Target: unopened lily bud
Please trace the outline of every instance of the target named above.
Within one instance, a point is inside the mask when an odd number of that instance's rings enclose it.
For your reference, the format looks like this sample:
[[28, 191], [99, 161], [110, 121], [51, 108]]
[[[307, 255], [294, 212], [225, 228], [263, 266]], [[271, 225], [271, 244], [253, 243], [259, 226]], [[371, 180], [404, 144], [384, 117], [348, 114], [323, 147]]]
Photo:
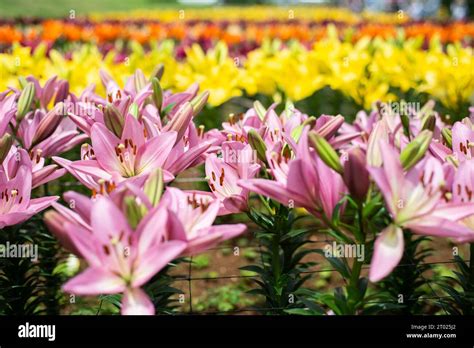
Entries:
[[129, 223], [130, 227], [134, 229], [136, 228], [143, 217], [143, 210], [140, 204], [138, 204], [135, 197], [131, 196], [127, 196], [124, 200], [125, 206], [125, 214]]
[[135, 89], [137, 93], [141, 90], [146, 86], [146, 80], [145, 76], [141, 70], [139, 69], [137, 69], [134, 75], [134, 83]]
[[422, 126], [422, 130], [427, 130], [434, 131], [434, 130], [436, 123], [436, 117], [433, 115], [429, 115], [425, 120]]
[[121, 137], [124, 126], [124, 118], [118, 109], [112, 104], [108, 104], [105, 108], [104, 113], [104, 121], [107, 128], [114, 133], [117, 137]]
[[316, 123], [317, 119], [315, 118], [317, 117], [311, 116], [307, 118], [302, 124], [303, 127], [308, 126], [311, 128], [309, 129], [313, 128]]
[[258, 100], [254, 102], [254, 109], [260, 119], [262, 120], [264, 119], [266, 114], [266, 110], [262, 104]]
[[340, 115], [336, 115], [338, 116], [333, 117], [320, 128], [317, 131], [318, 134], [326, 139], [330, 139], [332, 136], [336, 134], [336, 133], [343, 124], [344, 122], [344, 117]]
[[82, 257], [81, 252], [77, 249], [75, 245], [72, 241], [64, 225], [69, 221], [55, 210], [48, 210], [44, 215], [44, 221], [49, 231], [53, 233], [58, 240], [59, 240], [61, 244], [65, 249], [70, 251], [77, 255]]
[[354, 148], [347, 153], [347, 159], [344, 163], [344, 169], [343, 178], [344, 182], [349, 190], [350, 194], [355, 198], [360, 201], [364, 200], [369, 188], [370, 182], [369, 178], [369, 174], [366, 168], [366, 160], [365, 155], [360, 148]]
[[164, 129], [166, 131], [177, 131], [177, 136], [176, 143], [182, 138], [188, 127], [192, 119], [193, 115], [193, 108], [189, 102], [185, 102], [178, 110], [171, 120]]
[[32, 82], [28, 82], [25, 87], [22, 91], [19, 98], [16, 117], [17, 121], [21, 121], [25, 115], [26, 115], [30, 108], [32, 103], [35, 96], [35, 87], [33, 83]]
[[411, 135], [410, 130], [410, 119], [408, 115], [403, 114], [399, 116], [401, 117], [400, 118], [404, 134], [410, 139]]
[[34, 136], [32, 140], [32, 144], [37, 144], [47, 138], [56, 130], [62, 119], [63, 114], [64, 110], [64, 103], [59, 103], [43, 117], [39, 123], [36, 131]]
[[452, 148], [452, 130], [448, 128], [444, 128], [441, 130], [441, 134], [446, 144], [449, 148]]
[[151, 81], [155, 78], [159, 80], [161, 80], [162, 77], [164, 73], [164, 65], [165, 64], [161, 63], [154, 68], [150, 78]]
[[0, 164], [2, 163], [8, 154], [11, 147], [13, 143], [13, 139], [11, 135], [7, 133], [8, 134], [4, 134], [0, 139]]
[[257, 154], [257, 156], [261, 161], [266, 162], [266, 149], [267, 151], [266, 145], [264, 141], [258, 132], [254, 129], [250, 129], [248, 132], [248, 141], [253, 150], [255, 150]]
[[151, 79], [153, 93], [152, 98], [153, 101], [160, 114], [161, 112], [163, 100], [163, 91], [160, 83], [158, 78], [155, 77]]
[[206, 91], [197, 96], [190, 102], [193, 108], [193, 115], [195, 116], [203, 109], [207, 102], [209, 97], [209, 93], [210, 92]]
[[291, 133], [291, 137], [297, 142], [298, 142], [305, 127], [308, 126], [309, 126], [310, 129], [313, 128], [316, 122], [316, 118], [312, 116], [308, 118], [302, 123], [302, 124], [294, 128]]
[[54, 104], [56, 104], [60, 102], [62, 102], [68, 97], [69, 93], [69, 82], [67, 81], [61, 81], [59, 84], [56, 94]]
[[339, 157], [337, 153], [332, 147], [324, 138], [324, 137], [320, 135], [313, 131], [309, 133], [309, 139], [312, 146], [316, 151], [323, 162], [331, 168], [337, 172], [341, 174], [343, 173], [343, 168], [340, 162]]
[[400, 160], [402, 165], [405, 170], [412, 168], [418, 161], [422, 159], [428, 149], [432, 139], [433, 133], [428, 130], [423, 130], [404, 148], [400, 155]]
[[144, 192], [149, 199], [152, 206], [157, 206], [161, 198], [164, 186], [163, 179], [163, 173], [161, 168], [150, 174], [144, 186]]
[[22, 76], [20, 76], [19, 79], [20, 88], [23, 89], [25, 88], [28, 83], [28, 80]]

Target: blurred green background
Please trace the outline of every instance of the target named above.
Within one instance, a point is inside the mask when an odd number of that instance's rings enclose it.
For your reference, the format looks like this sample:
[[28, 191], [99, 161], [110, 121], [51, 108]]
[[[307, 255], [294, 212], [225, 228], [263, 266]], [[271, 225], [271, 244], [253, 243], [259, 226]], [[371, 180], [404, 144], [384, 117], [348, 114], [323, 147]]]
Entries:
[[178, 6], [177, 1], [173, 0], [81, 0], [5, 0], [0, 0], [0, 17], [64, 17], [69, 16], [71, 10], [75, 10], [76, 16], [84, 15], [93, 12], [127, 11], [141, 9], [171, 7]]

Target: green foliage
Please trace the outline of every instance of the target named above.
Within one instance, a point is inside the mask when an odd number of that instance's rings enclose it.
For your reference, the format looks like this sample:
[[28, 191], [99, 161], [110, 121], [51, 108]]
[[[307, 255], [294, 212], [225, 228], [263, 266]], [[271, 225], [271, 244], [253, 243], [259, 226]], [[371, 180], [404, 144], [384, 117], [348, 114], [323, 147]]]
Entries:
[[278, 203], [275, 207], [276, 214], [266, 214], [252, 210], [249, 214], [249, 218], [261, 228], [255, 235], [260, 245], [260, 264], [242, 267], [241, 270], [253, 272], [259, 276], [254, 281], [259, 287], [248, 292], [255, 295], [261, 295], [265, 297], [265, 306], [270, 314], [279, 314], [290, 313], [288, 309], [305, 308], [304, 304], [297, 295], [298, 290], [311, 275], [306, 273], [315, 263], [301, 261], [305, 256], [314, 252], [313, 248], [302, 250], [301, 247], [309, 243], [308, 237], [309, 231], [305, 229], [294, 229], [294, 224], [296, 220], [292, 210]]
[[[380, 284], [380, 289], [388, 294], [388, 301], [396, 306], [390, 310], [390, 313], [407, 315], [420, 313], [423, 306], [422, 296], [429, 295], [433, 295], [429, 284], [430, 280], [426, 279], [423, 275], [432, 269], [431, 265], [426, 263], [426, 258], [431, 255], [432, 249], [423, 246], [424, 242], [431, 240], [427, 237], [414, 238], [413, 234], [409, 232], [405, 232], [405, 247], [403, 256], [398, 267], [384, 280]], [[399, 303], [400, 296], [402, 296], [403, 302]]]
[[439, 282], [440, 287], [443, 289], [447, 296], [442, 298], [439, 305], [451, 315], [474, 315], [474, 264], [473, 260], [474, 250], [474, 244], [470, 243], [470, 259], [469, 264], [459, 256], [455, 256], [456, 269], [454, 272], [454, 277], [450, 276], [443, 277]]
[[0, 258], [0, 313], [7, 315], [22, 315], [45, 314], [52, 315], [59, 314], [61, 295], [60, 289], [63, 279], [62, 274], [55, 272], [59, 257], [59, 248], [55, 238], [48, 233], [42, 221], [41, 216], [37, 215], [26, 222], [19, 225], [6, 227], [0, 231], [0, 245], [31, 245], [38, 248], [38, 259], [13, 257]]

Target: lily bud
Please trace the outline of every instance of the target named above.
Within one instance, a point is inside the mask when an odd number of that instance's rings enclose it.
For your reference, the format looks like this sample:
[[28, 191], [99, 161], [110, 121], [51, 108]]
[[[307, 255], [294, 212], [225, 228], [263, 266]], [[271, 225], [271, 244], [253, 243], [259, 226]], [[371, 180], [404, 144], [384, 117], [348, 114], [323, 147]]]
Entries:
[[441, 130], [441, 134], [444, 140], [449, 148], [452, 148], [452, 130], [448, 128], [444, 128]]
[[135, 89], [137, 93], [141, 90], [146, 86], [146, 79], [143, 73], [140, 69], [137, 69], [134, 75], [134, 83]]
[[8, 154], [11, 147], [13, 143], [13, 139], [11, 135], [7, 133], [0, 138], [0, 164], [2, 163]]
[[318, 134], [326, 139], [330, 139], [344, 123], [344, 117], [340, 115], [336, 115], [338, 116], [333, 117], [320, 128], [317, 131]]
[[160, 83], [158, 78], [155, 77], [151, 79], [153, 93], [152, 95], [152, 99], [159, 112], [160, 114], [161, 112], [163, 100], [163, 91]]
[[364, 200], [367, 193], [370, 185], [369, 174], [366, 168], [366, 160], [365, 155], [360, 148], [354, 148], [347, 153], [347, 161], [344, 162], [344, 167], [343, 180], [349, 190], [350, 194], [355, 198], [360, 201]]
[[55, 104], [62, 102], [68, 97], [69, 93], [69, 83], [66, 81], [61, 81], [57, 90], [54, 103]]
[[163, 173], [161, 168], [160, 168], [154, 172], [155, 173], [150, 174], [144, 186], [144, 192], [149, 199], [153, 207], [157, 206], [161, 198], [163, 191], [164, 186], [163, 177]]
[[254, 109], [256, 112], [259, 118], [262, 120], [264, 119], [266, 114], [266, 110], [262, 104], [258, 101], [259, 100], [255, 101], [253, 105], [254, 105]]
[[408, 116], [403, 114], [399, 116], [401, 117], [400, 118], [404, 134], [406, 136], [410, 139], [411, 138], [410, 127], [410, 120]]
[[21, 89], [24, 89], [28, 83], [28, 79], [27, 81], [23, 76], [20, 76], [18, 80], [19, 80], [19, 82]]
[[302, 124], [303, 127], [308, 126], [311, 128], [313, 128], [316, 123], [317, 120], [316, 117], [312, 116], [309, 116]]
[[340, 162], [339, 157], [337, 153], [332, 147], [324, 138], [324, 137], [317, 133], [312, 130], [309, 134], [309, 139], [312, 146], [316, 151], [323, 162], [331, 168], [337, 172], [341, 174], [343, 173], [343, 168]]
[[310, 129], [313, 128], [316, 122], [316, 118], [314, 116], [310, 116], [312, 117], [309, 117], [300, 125], [294, 128], [291, 133], [291, 137], [297, 142], [298, 142], [302, 133], [304, 128], [308, 125]]
[[151, 81], [155, 78], [159, 80], [161, 80], [162, 77], [164, 73], [164, 65], [163, 63], [159, 63], [153, 70], [150, 79]]
[[122, 134], [124, 126], [124, 118], [118, 109], [112, 104], [108, 104], [105, 109], [104, 112], [104, 121], [107, 128], [111, 131], [118, 137], [120, 138]]
[[56, 130], [62, 119], [63, 114], [64, 110], [64, 103], [59, 103], [43, 117], [39, 123], [31, 144], [36, 144], [42, 141], [47, 138]]
[[134, 229], [136, 228], [143, 217], [144, 216], [142, 207], [137, 202], [135, 197], [131, 196], [127, 196], [124, 200], [125, 206], [125, 214], [129, 223], [130, 227]]
[[51, 231], [64, 247], [66, 249], [70, 251], [79, 256], [82, 256], [81, 252], [79, 251], [71, 240], [64, 225], [69, 221], [55, 210], [48, 210], [44, 215], [44, 221], [49, 231]]
[[428, 149], [432, 139], [433, 133], [428, 130], [423, 130], [404, 148], [400, 155], [400, 160], [402, 165], [405, 170], [412, 168], [418, 161], [422, 159]]
[[207, 91], [205, 91], [190, 101], [192, 102], [190, 102], [193, 108], [193, 116], [195, 116], [203, 109], [207, 102], [209, 97], [209, 92]]
[[427, 117], [423, 123], [422, 128], [422, 130], [427, 130], [434, 131], [434, 130], [436, 123], [436, 117], [433, 115], [431, 115]]
[[247, 135], [248, 135], [248, 141], [253, 150], [255, 150], [257, 154], [257, 156], [261, 161], [266, 162], [266, 149], [267, 151], [266, 145], [264, 141], [260, 135], [254, 128], [250, 129]]
[[16, 117], [17, 121], [21, 121], [26, 114], [29, 110], [35, 96], [35, 87], [33, 83], [32, 82], [28, 82], [25, 87], [22, 91], [19, 98]]
[[176, 142], [177, 142], [181, 139], [186, 131], [193, 116], [193, 108], [189, 102], [185, 102], [178, 110], [174, 116], [164, 129], [166, 131], [174, 131], [178, 132]]

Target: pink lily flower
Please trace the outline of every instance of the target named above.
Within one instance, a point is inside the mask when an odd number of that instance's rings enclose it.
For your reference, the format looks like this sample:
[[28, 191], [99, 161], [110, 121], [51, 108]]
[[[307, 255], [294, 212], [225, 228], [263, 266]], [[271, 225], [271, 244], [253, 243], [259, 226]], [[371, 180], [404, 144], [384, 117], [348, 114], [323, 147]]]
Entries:
[[456, 122], [452, 128], [452, 149], [458, 161], [471, 160], [474, 156], [474, 130], [467, 125], [461, 122]]
[[[146, 175], [158, 168], [163, 168], [164, 164], [168, 158], [176, 140], [176, 132], [166, 132], [152, 138], [145, 137], [142, 128], [139, 123], [132, 115], [127, 115], [126, 122], [120, 139], [100, 123], [95, 123], [92, 127], [91, 136], [92, 148], [86, 146], [80, 161], [71, 162], [57, 157], [52, 158], [88, 186], [95, 189], [99, 184], [99, 180], [111, 181], [119, 183], [130, 178]], [[174, 176], [169, 172], [165, 171], [165, 181], [173, 180]]]
[[394, 221], [377, 237], [369, 275], [371, 281], [376, 282], [388, 275], [399, 262], [403, 255], [404, 242], [402, 228], [406, 228], [418, 234], [444, 237], [450, 237], [461, 240], [472, 235], [470, 229], [462, 225], [459, 220], [474, 214], [474, 203], [447, 203], [443, 201], [444, 173], [441, 163], [433, 157], [429, 157], [410, 170], [405, 175], [399, 160], [399, 154], [388, 144], [380, 142], [380, 149], [383, 160], [383, 167], [368, 167], [370, 173], [383, 195], [389, 212], [392, 216]]
[[[336, 206], [347, 190], [340, 175], [326, 165], [309, 146], [308, 141], [308, 128], [305, 128], [298, 144], [296, 157], [287, 163], [284, 156], [274, 155], [269, 158], [269, 162], [273, 164], [273, 171], [277, 181], [263, 179], [239, 180], [239, 185], [264, 196], [269, 197], [283, 204], [288, 205], [292, 203], [297, 207], [301, 207], [306, 209], [315, 216], [320, 217], [324, 214], [327, 217], [332, 216], [333, 211]], [[282, 168], [282, 170], [276, 172], [276, 168]], [[286, 170], [288, 173], [285, 180], [285, 174]], [[288, 169], [284, 168], [288, 165]]]
[[23, 149], [12, 146], [3, 162], [3, 169], [0, 165], [0, 176], [4, 176], [5, 180], [9, 180], [17, 175], [18, 171], [21, 166], [26, 166], [32, 173], [32, 188], [36, 188], [43, 184], [59, 178], [67, 172], [63, 169], [58, 169], [58, 165], [49, 165], [45, 166], [45, 159], [38, 154], [30, 153], [30, 155]]
[[10, 122], [16, 113], [16, 105], [15, 101], [16, 97], [14, 94], [6, 95], [4, 99], [0, 101], [0, 136], [3, 136], [7, 130], [9, 126]]
[[180, 255], [186, 247], [186, 243], [182, 241], [163, 241], [168, 233], [168, 214], [166, 209], [156, 209], [148, 214], [133, 231], [124, 215], [108, 197], [100, 197], [96, 201], [91, 212], [91, 222], [92, 232], [79, 225], [66, 222], [65, 226], [73, 243], [90, 266], [80, 274], [67, 282], [62, 288], [67, 292], [82, 295], [90, 295], [123, 293], [121, 313], [125, 315], [153, 315], [155, 311], [153, 304], [148, 296], [141, 288], [145, 284], [171, 261]]
[[48, 207], [59, 198], [58, 196], [45, 197], [34, 199], [30, 199], [32, 176], [31, 170], [28, 166], [22, 165], [18, 169], [14, 178], [6, 178], [5, 171], [0, 165], [0, 229], [5, 227], [23, 222]]
[[172, 187], [168, 187], [160, 202], [160, 206], [164, 209], [168, 209], [170, 213], [170, 221], [171, 225], [169, 239], [172, 240], [181, 240], [186, 242], [187, 246], [181, 255], [192, 255], [197, 254], [215, 246], [221, 242], [235, 237], [246, 231], [246, 224], [216, 225], [212, 226], [220, 208], [220, 203], [218, 200], [210, 201], [205, 199], [208, 197], [197, 195], [193, 192], [188, 193]]
[[[474, 203], [474, 160], [466, 160], [460, 164], [454, 176], [452, 184], [452, 202], [459, 204], [467, 204]], [[460, 222], [464, 225], [471, 229], [471, 235], [461, 238], [460, 242], [474, 242], [474, 214], [461, 220]]]
[[215, 154], [209, 154], [206, 160], [205, 169], [207, 178], [212, 192], [222, 203], [225, 208], [231, 213], [235, 213], [248, 210], [247, 202], [249, 193], [248, 189], [238, 185], [238, 180], [245, 180], [253, 178], [259, 171], [260, 165], [256, 163], [256, 157], [251, 147], [240, 142], [225, 142], [222, 146], [222, 157], [218, 158]]

